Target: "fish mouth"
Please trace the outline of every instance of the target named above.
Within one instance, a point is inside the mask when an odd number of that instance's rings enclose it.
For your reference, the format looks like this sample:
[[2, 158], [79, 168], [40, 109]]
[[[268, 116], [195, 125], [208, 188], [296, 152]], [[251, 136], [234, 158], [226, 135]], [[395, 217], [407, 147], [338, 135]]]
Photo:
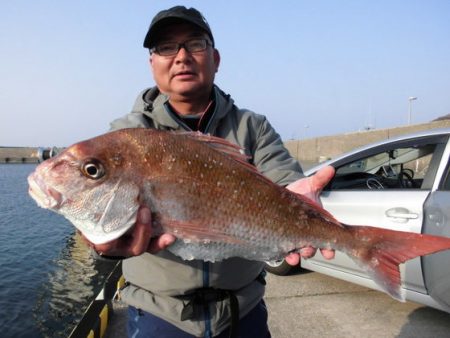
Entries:
[[30, 196], [35, 200], [40, 207], [48, 209], [58, 209], [62, 205], [63, 199], [63, 195], [56, 190], [50, 187], [46, 186], [42, 179], [38, 177], [33, 173], [28, 177], [29, 189], [28, 191]]

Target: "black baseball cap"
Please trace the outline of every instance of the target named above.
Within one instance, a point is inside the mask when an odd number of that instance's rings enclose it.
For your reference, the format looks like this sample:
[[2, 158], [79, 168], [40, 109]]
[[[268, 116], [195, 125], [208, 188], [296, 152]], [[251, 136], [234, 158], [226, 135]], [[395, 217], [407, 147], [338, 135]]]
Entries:
[[194, 8], [187, 8], [183, 6], [176, 6], [169, 9], [161, 11], [154, 17], [151, 23], [143, 43], [144, 48], [152, 48], [154, 45], [154, 39], [157, 31], [162, 25], [165, 21], [168, 25], [170, 22], [183, 21], [188, 22], [197, 26], [206, 32], [210, 38], [213, 46], [214, 46], [214, 41], [212, 33], [209, 25], [206, 20], [200, 12]]

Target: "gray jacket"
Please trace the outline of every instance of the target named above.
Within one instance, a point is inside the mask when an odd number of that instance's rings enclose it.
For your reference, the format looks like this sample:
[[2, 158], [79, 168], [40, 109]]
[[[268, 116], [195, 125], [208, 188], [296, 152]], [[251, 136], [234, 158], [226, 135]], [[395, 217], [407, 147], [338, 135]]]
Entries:
[[[206, 329], [210, 328], [213, 335], [217, 335], [230, 325], [230, 314], [229, 299], [209, 303], [207, 312], [203, 312], [196, 318], [182, 321], [180, 315], [191, 294], [201, 288], [232, 290], [239, 302], [239, 313], [242, 318], [260, 301], [264, 294], [264, 286], [260, 279], [264, 263], [235, 258], [214, 263], [199, 261], [184, 261], [167, 251], [162, 251], [155, 255], [147, 254], [123, 260], [123, 273], [129, 285], [121, 291], [121, 297], [126, 303], [151, 313], [196, 336], [203, 336]], [[237, 108], [230, 96], [223, 93], [218, 87], [214, 87], [213, 92], [215, 107], [213, 114], [206, 128], [205, 132], [228, 140], [242, 147], [258, 170], [274, 182], [281, 185], [286, 185], [302, 177], [302, 171], [299, 163], [292, 158], [284, 147], [280, 138], [265, 117], [246, 110]], [[111, 130], [133, 127], [155, 128], [165, 130], [185, 130], [189, 128], [167, 108], [168, 97], [162, 94], [155, 87], [143, 91], [138, 97], [131, 113], [111, 123]]]

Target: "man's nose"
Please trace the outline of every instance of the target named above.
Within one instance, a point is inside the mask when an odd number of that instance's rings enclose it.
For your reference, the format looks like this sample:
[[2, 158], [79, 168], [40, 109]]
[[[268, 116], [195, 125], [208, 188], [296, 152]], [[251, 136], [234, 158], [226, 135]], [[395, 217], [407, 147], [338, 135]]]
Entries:
[[184, 46], [181, 46], [179, 50], [176, 55], [176, 61], [183, 61], [190, 58], [191, 57], [191, 53], [190, 53], [186, 50]]

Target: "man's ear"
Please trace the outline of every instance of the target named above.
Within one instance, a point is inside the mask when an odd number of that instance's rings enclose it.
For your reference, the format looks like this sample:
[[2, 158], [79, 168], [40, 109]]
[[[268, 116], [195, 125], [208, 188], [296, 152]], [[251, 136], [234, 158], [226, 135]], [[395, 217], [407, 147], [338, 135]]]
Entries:
[[219, 67], [220, 63], [220, 54], [218, 50], [214, 48], [213, 56], [214, 60], [215, 68], [215, 72], [218, 72]]

